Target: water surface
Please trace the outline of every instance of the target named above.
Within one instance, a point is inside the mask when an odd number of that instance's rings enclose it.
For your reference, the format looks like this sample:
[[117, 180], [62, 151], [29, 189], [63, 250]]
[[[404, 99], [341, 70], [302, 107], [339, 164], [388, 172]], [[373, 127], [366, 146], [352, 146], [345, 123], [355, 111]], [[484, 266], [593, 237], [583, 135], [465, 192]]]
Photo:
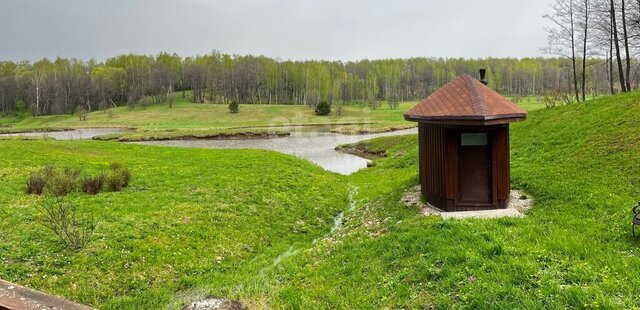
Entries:
[[219, 149], [263, 149], [272, 150], [306, 159], [317, 164], [327, 170], [346, 175], [350, 174], [367, 167], [367, 159], [357, 156], [340, 152], [334, 149], [339, 145], [353, 143], [378, 137], [413, 134], [417, 134], [417, 128], [382, 133], [358, 135], [347, 135], [330, 132], [330, 126], [317, 127], [291, 128], [291, 135], [286, 137], [267, 139], [210, 140], [176, 140], [133, 142], [138, 144], [183, 147]]

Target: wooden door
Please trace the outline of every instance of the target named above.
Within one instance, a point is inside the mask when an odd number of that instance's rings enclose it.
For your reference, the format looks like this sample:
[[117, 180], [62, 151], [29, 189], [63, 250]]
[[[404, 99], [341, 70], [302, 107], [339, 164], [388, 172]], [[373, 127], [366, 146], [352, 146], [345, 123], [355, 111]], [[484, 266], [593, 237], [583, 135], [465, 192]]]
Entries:
[[490, 138], [488, 133], [461, 133], [459, 152], [459, 174], [458, 178], [459, 182], [459, 203], [471, 206], [488, 206], [492, 204], [492, 160], [490, 142]]

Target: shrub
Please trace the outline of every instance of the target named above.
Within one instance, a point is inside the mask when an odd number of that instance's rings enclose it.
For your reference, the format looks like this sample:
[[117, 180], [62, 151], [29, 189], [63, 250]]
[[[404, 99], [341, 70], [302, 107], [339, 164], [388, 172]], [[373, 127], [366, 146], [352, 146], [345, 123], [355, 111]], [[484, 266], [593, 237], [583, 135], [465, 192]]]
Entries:
[[42, 195], [44, 193], [48, 193], [57, 196], [63, 196], [67, 195], [76, 189], [81, 170], [70, 168], [66, 168], [62, 170], [57, 169], [52, 166], [46, 166], [31, 173], [27, 179], [25, 193], [30, 194]]
[[39, 210], [41, 213], [39, 220], [43, 225], [51, 230], [66, 247], [73, 250], [77, 250], [82, 248], [89, 242], [95, 228], [95, 222], [91, 219], [87, 217], [83, 217], [79, 215], [76, 206], [72, 203], [66, 201], [61, 197], [47, 197], [40, 205]]
[[131, 178], [131, 173], [128, 168], [123, 165], [120, 163], [111, 163], [110, 167], [112, 171], [112, 175], [114, 173], [120, 174], [120, 176], [122, 180], [122, 187], [126, 187], [129, 185]]
[[106, 181], [106, 186], [109, 191], [120, 191], [123, 187], [127, 187], [131, 179], [131, 174], [129, 170], [125, 167], [119, 164], [112, 164], [112, 169], [111, 173], [107, 176]]
[[328, 102], [325, 101], [318, 103], [315, 109], [315, 113], [318, 115], [328, 115], [331, 111], [331, 107]]
[[95, 176], [80, 177], [80, 170], [71, 168], [66, 168], [62, 170], [49, 166], [44, 167], [32, 172], [27, 179], [26, 184], [25, 193], [40, 195], [46, 193], [56, 197], [66, 196], [77, 189], [79, 184], [81, 190], [85, 193], [94, 195], [97, 194], [106, 186], [109, 191], [119, 191], [124, 187], [129, 185], [131, 178], [131, 173], [128, 168], [118, 163], [113, 163], [109, 174], [102, 173]]
[[237, 102], [231, 102], [228, 107], [230, 112], [234, 114], [239, 112], [239, 103]]
[[81, 188], [83, 192], [91, 195], [95, 195], [99, 193], [102, 189], [104, 185], [106, 177], [104, 174], [98, 174], [98, 175], [91, 177], [83, 177], [80, 182], [81, 182]]
[[25, 193], [28, 194], [32, 194], [39, 195], [43, 194], [46, 185], [47, 179], [46, 175], [41, 172], [43, 171], [39, 170], [31, 173], [27, 179]]
[[108, 191], [117, 192], [117, 191], [121, 191], [124, 185], [123, 182], [121, 175], [116, 171], [114, 171], [106, 177], [106, 187]]
[[66, 168], [61, 171], [54, 169], [46, 181], [45, 190], [49, 193], [55, 196], [65, 196], [74, 191], [77, 187], [78, 182], [80, 174], [79, 170], [71, 168]]
[[56, 174], [55, 176], [47, 180], [45, 188], [46, 192], [52, 195], [57, 196], [65, 196], [67, 195], [76, 189], [77, 181], [69, 178], [63, 174]]
[[116, 170], [124, 168], [124, 165], [118, 162], [114, 162], [109, 165], [109, 166], [111, 170]]

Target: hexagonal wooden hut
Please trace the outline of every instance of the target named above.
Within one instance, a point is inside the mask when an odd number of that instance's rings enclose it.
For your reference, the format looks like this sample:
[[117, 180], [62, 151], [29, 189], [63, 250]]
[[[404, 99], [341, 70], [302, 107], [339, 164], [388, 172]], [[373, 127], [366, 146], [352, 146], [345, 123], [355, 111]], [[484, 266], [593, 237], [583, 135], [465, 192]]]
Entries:
[[445, 211], [462, 211], [507, 208], [510, 191], [509, 123], [526, 120], [526, 111], [486, 86], [483, 69], [481, 71], [481, 82], [465, 74], [453, 80], [435, 92], [404, 114], [405, 120], [419, 122], [419, 170], [422, 194], [429, 203]]

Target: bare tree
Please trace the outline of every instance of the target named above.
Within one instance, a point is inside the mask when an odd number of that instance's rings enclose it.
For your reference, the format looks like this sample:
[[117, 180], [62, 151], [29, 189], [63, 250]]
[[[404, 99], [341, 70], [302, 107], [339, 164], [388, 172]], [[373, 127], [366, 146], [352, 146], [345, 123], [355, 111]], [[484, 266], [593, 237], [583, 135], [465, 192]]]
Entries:
[[556, 0], [551, 7], [554, 13], [544, 15], [545, 18], [553, 22], [556, 27], [544, 29], [548, 32], [548, 47], [544, 49], [546, 53], [562, 56], [568, 58], [571, 62], [571, 67], [573, 78], [573, 87], [576, 100], [580, 100], [578, 88], [578, 84], [576, 62], [576, 33], [574, 0]]
[[613, 34], [613, 41], [615, 46], [617, 63], [618, 64], [619, 78], [622, 93], [627, 91], [625, 80], [625, 76], [623, 70], [622, 59], [621, 59], [619, 42], [618, 35], [615, 5], [614, 0], [610, 0], [610, 10], [611, 26], [611, 30]]
[[591, 10], [592, 10], [591, 3], [592, 0], [580, 0], [579, 4], [580, 16], [580, 20], [579, 27], [582, 34], [582, 60], [581, 83], [581, 89], [582, 101], [586, 101], [586, 78], [587, 72], [586, 68], [588, 55], [587, 53], [587, 49], [589, 38]]
[[622, 0], [621, 3], [622, 22], [623, 28], [623, 34], [625, 49], [625, 56], [626, 68], [625, 72], [626, 90], [629, 91], [631, 90], [630, 78], [631, 66], [631, 61], [629, 43], [629, 37], [627, 29], [627, 22], [626, 11], [625, 0]]

